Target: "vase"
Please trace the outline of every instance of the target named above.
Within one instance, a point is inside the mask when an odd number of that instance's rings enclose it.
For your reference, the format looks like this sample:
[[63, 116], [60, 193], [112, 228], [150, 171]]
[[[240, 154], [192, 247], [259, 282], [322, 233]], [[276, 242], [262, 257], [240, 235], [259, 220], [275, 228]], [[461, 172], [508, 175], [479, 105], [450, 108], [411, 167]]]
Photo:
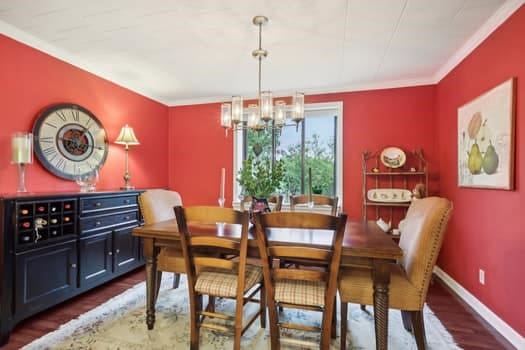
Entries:
[[252, 203], [250, 209], [250, 223], [255, 224], [254, 220], [254, 216], [253, 213], [260, 212], [271, 212], [267, 198], [262, 198], [252, 197]]

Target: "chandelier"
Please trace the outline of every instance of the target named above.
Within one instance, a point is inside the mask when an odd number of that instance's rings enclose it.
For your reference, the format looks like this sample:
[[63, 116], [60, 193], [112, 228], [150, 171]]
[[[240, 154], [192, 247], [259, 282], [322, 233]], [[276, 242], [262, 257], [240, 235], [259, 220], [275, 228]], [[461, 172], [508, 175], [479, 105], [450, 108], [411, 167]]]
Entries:
[[280, 100], [276, 101], [274, 105], [271, 91], [261, 91], [261, 81], [262, 59], [267, 57], [268, 52], [262, 48], [262, 26], [268, 22], [268, 18], [264, 16], [255, 16], [252, 21], [254, 25], [259, 26], [259, 47], [252, 52], [252, 56], [258, 60], [258, 87], [257, 104], [249, 104], [245, 109], [242, 96], [233, 96], [230, 103], [223, 103], [221, 107], [221, 126], [226, 129], [226, 136], [229, 129], [238, 130], [246, 129], [251, 130], [280, 129], [286, 125], [286, 119], [289, 118], [295, 123], [297, 130], [299, 124], [304, 118], [304, 94], [297, 92], [292, 96], [292, 105], [287, 105], [285, 101]]

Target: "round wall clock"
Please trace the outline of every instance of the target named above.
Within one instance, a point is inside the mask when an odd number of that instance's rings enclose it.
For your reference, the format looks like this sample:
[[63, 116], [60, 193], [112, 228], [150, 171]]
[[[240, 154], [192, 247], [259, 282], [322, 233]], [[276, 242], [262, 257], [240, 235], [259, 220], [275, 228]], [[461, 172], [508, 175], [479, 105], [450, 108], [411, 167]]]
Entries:
[[109, 146], [105, 130], [99, 120], [88, 110], [78, 105], [69, 103], [63, 103], [48, 108], [39, 115], [33, 127], [34, 143], [35, 154], [45, 168], [58, 177], [74, 180], [82, 176], [93, 174], [103, 165], [107, 157]]

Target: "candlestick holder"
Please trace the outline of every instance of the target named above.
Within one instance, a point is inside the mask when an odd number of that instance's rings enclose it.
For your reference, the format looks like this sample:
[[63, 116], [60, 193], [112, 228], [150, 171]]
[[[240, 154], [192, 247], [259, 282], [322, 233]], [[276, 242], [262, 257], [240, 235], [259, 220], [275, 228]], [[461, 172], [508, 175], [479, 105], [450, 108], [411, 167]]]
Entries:
[[27, 190], [25, 184], [25, 163], [19, 163], [17, 164], [18, 168], [18, 185], [17, 192], [27, 192]]
[[12, 158], [11, 162], [17, 165], [18, 169], [18, 185], [17, 192], [27, 192], [25, 181], [25, 166], [32, 163], [32, 157], [33, 135], [30, 133], [18, 132], [13, 135], [12, 140]]

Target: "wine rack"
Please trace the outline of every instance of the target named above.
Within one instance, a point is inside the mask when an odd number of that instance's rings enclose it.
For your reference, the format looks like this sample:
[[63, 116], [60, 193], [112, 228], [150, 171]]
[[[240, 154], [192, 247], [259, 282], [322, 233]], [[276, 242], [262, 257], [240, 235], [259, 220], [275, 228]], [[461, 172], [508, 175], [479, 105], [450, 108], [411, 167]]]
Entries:
[[49, 201], [40, 201], [32, 202], [18, 201], [16, 204], [16, 213], [15, 218], [16, 224], [15, 239], [17, 251], [25, 250], [37, 246], [43, 245], [62, 240], [66, 240], [76, 235], [76, 218], [75, 214], [77, 206], [77, 198], [66, 198], [61, 200]]

